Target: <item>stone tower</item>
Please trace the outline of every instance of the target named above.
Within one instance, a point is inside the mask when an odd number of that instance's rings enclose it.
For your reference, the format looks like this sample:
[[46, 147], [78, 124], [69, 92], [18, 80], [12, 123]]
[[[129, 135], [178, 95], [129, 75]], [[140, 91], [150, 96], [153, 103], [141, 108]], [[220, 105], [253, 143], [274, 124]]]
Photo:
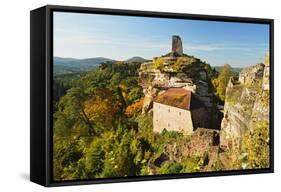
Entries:
[[181, 40], [180, 36], [176, 35], [173, 35], [172, 38], [172, 56], [182, 56], [183, 54], [182, 40]]

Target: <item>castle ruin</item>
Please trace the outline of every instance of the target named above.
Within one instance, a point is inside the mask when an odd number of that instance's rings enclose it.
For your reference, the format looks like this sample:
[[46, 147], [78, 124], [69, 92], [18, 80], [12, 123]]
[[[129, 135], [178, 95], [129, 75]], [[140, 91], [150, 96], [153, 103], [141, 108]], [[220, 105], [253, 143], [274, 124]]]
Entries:
[[175, 57], [182, 56], [183, 54], [182, 40], [181, 40], [180, 36], [176, 35], [173, 35], [172, 38], [172, 55]]

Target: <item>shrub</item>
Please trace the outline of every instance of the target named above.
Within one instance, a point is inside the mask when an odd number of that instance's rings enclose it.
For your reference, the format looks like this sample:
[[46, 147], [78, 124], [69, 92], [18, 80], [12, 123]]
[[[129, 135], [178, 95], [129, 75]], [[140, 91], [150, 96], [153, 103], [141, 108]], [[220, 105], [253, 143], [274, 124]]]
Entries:
[[255, 124], [253, 128], [245, 133], [242, 140], [242, 153], [245, 153], [244, 158], [241, 158], [241, 164], [244, 168], [248, 169], [259, 168], [268, 168], [270, 164], [269, 160], [269, 147], [270, 143], [269, 136], [269, 124], [267, 121], [263, 121]]
[[180, 163], [176, 163], [166, 162], [159, 170], [160, 173], [163, 174], [175, 174], [180, 173], [183, 168], [183, 167]]
[[196, 156], [191, 156], [187, 158], [183, 161], [182, 162], [183, 168], [181, 172], [183, 173], [187, 173], [200, 171], [200, 170], [203, 166], [203, 159], [200, 158], [202, 157]]
[[164, 59], [160, 57], [159, 57], [155, 59], [154, 62], [154, 67], [158, 69], [160, 69], [162, 66], [164, 62]]

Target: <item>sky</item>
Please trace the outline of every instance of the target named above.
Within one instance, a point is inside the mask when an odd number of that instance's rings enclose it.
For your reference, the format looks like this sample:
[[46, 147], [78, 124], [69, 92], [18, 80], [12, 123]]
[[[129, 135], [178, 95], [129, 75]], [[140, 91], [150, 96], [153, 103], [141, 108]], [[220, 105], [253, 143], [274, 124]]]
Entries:
[[227, 63], [234, 67], [243, 67], [253, 65], [257, 63], [262, 62], [265, 55], [269, 50], [269, 25], [263, 24], [257, 24], [226, 22], [176, 19], [123, 16], [103, 15], [80, 13], [58, 12], [54, 12], [53, 31], [54, 42], [53, 44], [54, 56], [72, 58], [82, 58], [104, 57], [117, 60], [125, 60], [135, 56], [139, 56], [148, 59], [166, 54], [171, 51], [171, 47], [172, 35], [179, 35], [182, 40], [184, 53], [197, 57], [213, 66], [220, 66]]

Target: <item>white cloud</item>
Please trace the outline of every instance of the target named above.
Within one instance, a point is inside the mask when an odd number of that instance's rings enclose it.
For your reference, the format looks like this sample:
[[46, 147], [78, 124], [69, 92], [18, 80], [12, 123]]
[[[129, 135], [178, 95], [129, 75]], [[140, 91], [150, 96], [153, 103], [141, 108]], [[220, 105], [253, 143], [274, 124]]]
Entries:
[[183, 48], [185, 48], [185, 50], [194, 51], [206, 51], [208, 52], [213, 51], [226, 50], [243, 51], [253, 51], [268, 49], [266, 46], [262, 45], [244, 45], [226, 44], [189, 44]]

